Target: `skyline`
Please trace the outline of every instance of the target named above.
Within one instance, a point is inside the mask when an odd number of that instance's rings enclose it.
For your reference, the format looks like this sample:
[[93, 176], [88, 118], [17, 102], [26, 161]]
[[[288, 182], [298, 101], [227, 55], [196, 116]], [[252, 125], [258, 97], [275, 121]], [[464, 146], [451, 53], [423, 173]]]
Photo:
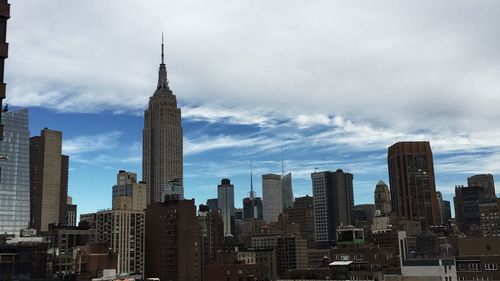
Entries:
[[[375, 31], [394, 19], [390, 12], [387, 20], [382, 19], [388, 8], [369, 4], [373, 18], [363, 18], [361, 26], [351, 26], [354, 35], [369, 37], [365, 42], [349, 37], [341, 27], [327, 25], [320, 29], [326, 16], [318, 6], [331, 5], [339, 10], [332, 19], [338, 23], [351, 22], [352, 6], [345, 4], [286, 5], [286, 13], [280, 14], [277, 4], [228, 4], [203, 26], [199, 25], [210, 13], [195, 21], [173, 2], [175, 16], [141, 32], [136, 26], [132, 31], [116, 28], [126, 22], [127, 8], [139, 13], [138, 17], [160, 21], [156, 16], [144, 17], [144, 13], [151, 13], [157, 2], [143, 10], [133, 9], [135, 2], [126, 7], [117, 7], [109, 3], [93, 6], [80, 3], [73, 6], [62, 2], [44, 3], [50, 16], [36, 14], [37, 2], [13, 2], [8, 34], [10, 53], [6, 68], [7, 98], [5, 102], [15, 106], [30, 107], [30, 129], [33, 136], [45, 127], [63, 131], [63, 149], [70, 157], [70, 176], [69, 193], [78, 205], [80, 213], [110, 207], [112, 203], [91, 196], [88, 188], [110, 199], [112, 186], [118, 170], [123, 169], [140, 174], [142, 113], [147, 107], [147, 99], [155, 90], [161, 31], [166, 28], [166, 63], [172, 89], [177, 96], [182, 110], [184, 134], [186, 198], [195, 197], [197, 204], [205, 203], [206, 198], [215, 198], [217, 182], [228, 176], [235, 185], [235, 202], [238, 207], [250, 188], [250, 159], [254, 164], [257, 193], [261, 196], [259, 174], [281, 173], [281, 146], [285, 147], [285, 169], [293, 173], [295, 197], [312, 193], [309, 174], [315, 170], [334, 170], [340, 168], [353, 173], [356, 204], [372, 201], [376, 183], [381, 179], [387, 182], [386, 148], [397, 141], [414, 140], [429, 140], [434, 153], [437, 187], [448, 201], [455, 184], [465, 184], [468, 177], [476, 173], [499, 173], [500, 129], [494, 127], [499, 113], [494, 110], [500, 99], [497, 77], [500, 73], [499, 58], [495, 51], [500, 44], [490, 37], [499, 30], [494, 23], [499, 4], [442, 5], [423, 17], [431, 17], [423, 26], [414, 26], [410, 19], [388, 29], [385, 40], [378, 41], [365, 30], [373, 20]], [[246, 17], [239, 19], [229, 12], [258, 12], [263, 7], [268, 8], [261, 18], [274, 28], [266, 32], [247, 32], [253, 44], [238, 44], [237, 27], [250, 28], [254, 22]], [[105, 28], [89, 27], [88, 33], [70, 33], [87, 20], [90, 14]], [[66, 20], [64, 27], [57, 22], [57, 14], [69, 11], [87, 11]], [[398, 4], [392, 9], [424, 9], [430, 2]], [[422, 47], [393, 57], [392, 52], [412, 43]], [[475, 18], [452, 18], [472, 7]], [[285, 22], [301, 12], [301, 8], [311, 12], [311, 16], [299, 17], [296, 22]], [[452, 19], [442, 18], [443, 22], [432, 22], [449, 7]], [[340, 40], [320, 42], [321, 36], [329, 35], [328, 30]], [[402, 108], [388, 108], [398, 96]], [[468, 23], [483, 30], [460, 30]], [[215, 35], [205, 46], [196, 40]], [[23, 30], [33, 19], [44, 22]], [[228, 15], [235, 26], [223, 28]], [[131, 42], [127, 32], [135, 34], [132, 46], [120, 43]], [[228, 28], [234, 37], [223, 39]], [[464, 57], [475, 63], [462, 65]], [[198, 26], [182, 25], [193, 20]], [[307, 35], [304, 43], [296, 35]], [[406, 30], [410, 38], [400, 36]], [[223, 46], [226, 41], [237, 46]], [[316, 24], [313, 15], [319, 16]]]

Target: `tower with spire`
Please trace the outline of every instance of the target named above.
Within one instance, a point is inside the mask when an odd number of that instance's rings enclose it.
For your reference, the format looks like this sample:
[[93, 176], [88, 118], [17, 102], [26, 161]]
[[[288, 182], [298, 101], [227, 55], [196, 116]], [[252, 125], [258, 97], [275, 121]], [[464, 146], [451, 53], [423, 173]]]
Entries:
[[252, 163], [250, 166], [250, 190], [249, 197], [244, 198], [243, 201], [243, 218], [244, 220], [255, 219], [263, 219], [263, 203], [261, 198], [256, 196], [256, 193], [253, 188], [253, 178]]
[[154, 94], [150, 97], [148, 109], [145, 110], [144, 115], [143, 144], [143, 161], [142, 163], [143, 173], [142, 177], [147, 186], [147, 203], [158, 202], [163, 201], [165, 195], [172, 195], [182, 198], [184, 193], [182, 184], [183, 172], [183, 132], [181, 124], [181, 111], [177, 106], [176, 98], [169, 86], [166, 67], [164, 59], [164, 42], [162, 33], [161, 56], [161, 62], [159, 67], [158, 80], [157, 86]]

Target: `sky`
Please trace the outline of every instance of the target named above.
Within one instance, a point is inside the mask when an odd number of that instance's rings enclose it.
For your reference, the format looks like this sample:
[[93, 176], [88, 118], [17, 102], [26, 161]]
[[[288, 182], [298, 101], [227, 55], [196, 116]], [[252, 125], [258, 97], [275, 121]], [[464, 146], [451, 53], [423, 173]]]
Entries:
[[387, 147], [398, 141], [429, 140], [433, 151], [437, 186], [447, 200], [452, 200], [455, 185], [466, 184], [467, 177], [477, 173], [491, 173], [496, 177], [500, 170], [500, 19], [500, 1], [299, 1], [287, 0], [263, 1], [183, 1], [11, 0], [11, 17], [8, 24], [9, 57], [6, 62], [7, 102], [11, 108], [26, 107], [30, 108], [30, 133], [37, 136], [44, 127], [63, 131], [63, 152], [70, 156], [69, 191], [81, 214], [111, 207], [111, 190], [120, 169], [141, 173], [143, 113], [156, 86], [162, 31], [165, 35], [168, 78], [182, 111], [184, 136], [184, 166], [185, 198], [196, 198], [196, 205], [215, 197], [217, 184], [226, 176], [234, 183], [236, 207], [250, 190], [250, 161], [253, 167], [255, 190], [261, 195], [261, 174], [281, 172], [282, 154], [285, 171], [292, 172], [294, 196], [312, 195], [310, 173], [319, 170], [344, 169], [354, 174], [355, 203], [372, 203], [375, 184], [381, 179], [387, 182]]

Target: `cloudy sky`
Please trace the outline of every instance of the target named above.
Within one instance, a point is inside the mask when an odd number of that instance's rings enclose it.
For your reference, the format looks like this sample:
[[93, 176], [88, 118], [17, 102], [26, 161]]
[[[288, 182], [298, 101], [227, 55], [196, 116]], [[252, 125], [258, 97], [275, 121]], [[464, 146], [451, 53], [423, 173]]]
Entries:
[[195, 197], [198, 204], [216, 195], [216, 186], [222, 177], [229, 177], [235, 184], [237, 206], [249, 190], [249, 165], [253, 162], [257, 192], [261, 195], [260, 178], [261, 173], [281, 173], [281, 148], [284, 147], [285, 170], [292, 172], [295, 196], [311, 194], [310, 174], [314, 169], [325, 170], [344, 169], [354, 173], [355, 199], [357, 203], [372, 202], [374, 186], [379, 179], [387, 180], [386, 150], [389, 145], [403, 140], [430, 140], [434, 154], [437, 188], [450, 200], [456, 184], [465, 184], [467, 177], [475, 173], [499, 173], [500, 166], [500, 2], [496, 1], [275, 1], [65, 1], [11, 0], [11, 18], [8, 23], [9, 58], [6, 65], [7, 101], [11, 106], [30, 107], [30, 133], [35, 136], [44, 127], [62, 130], [64, 135], [64, 152], [70, 156], [70, 192], [82, 213], [111, 207], [111, 189], [119, 169], [141, 172], [141, 167], [143, 112], [156, 85], [162, 31], [166, 38], [166, 61], [171, 88], [177, 96], [183, 114], [186, 198]]

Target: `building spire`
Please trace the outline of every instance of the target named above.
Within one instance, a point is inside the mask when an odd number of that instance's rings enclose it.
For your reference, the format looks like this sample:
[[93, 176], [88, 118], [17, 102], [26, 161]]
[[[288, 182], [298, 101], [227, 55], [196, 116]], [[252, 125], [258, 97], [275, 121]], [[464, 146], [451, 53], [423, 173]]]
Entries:
[[164, 61], [164, 37], [162, 32], [161, 54], [161, 63], [159, 68], [159, 72], [157, 89], [165, 89], [169, 90], [166, 67]]
[[250, 198], [254, 198], [255, 197], [255, 193], [253, 189], [253, 172], [252, 161], [250, 161], [250, 186], [251, 184]]

